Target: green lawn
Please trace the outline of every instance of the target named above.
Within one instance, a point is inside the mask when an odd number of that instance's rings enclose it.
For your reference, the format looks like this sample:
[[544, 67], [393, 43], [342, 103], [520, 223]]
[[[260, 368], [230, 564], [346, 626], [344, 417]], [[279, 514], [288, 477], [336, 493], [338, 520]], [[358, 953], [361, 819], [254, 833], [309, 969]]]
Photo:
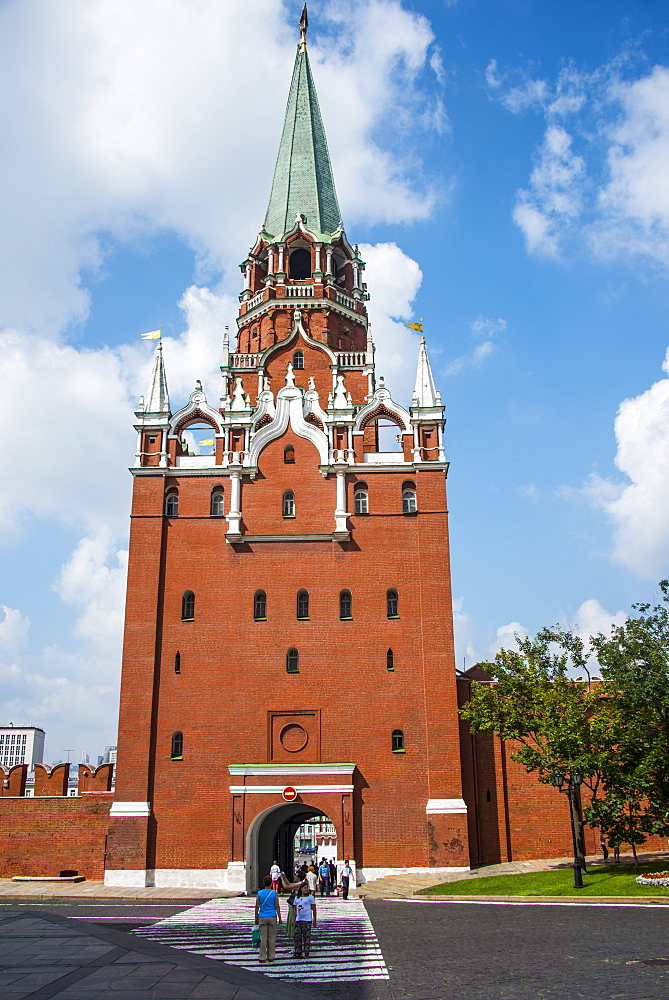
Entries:
[[[669, 887], [642, 886], [635, 882], [634, 865], [592, 867], [583, 875], [584, 889], [574, 889], [573, 869], [565, 869], [525, 874], [490, 876], [442, 884], [421, 891], [418, 895], [441, 895], [556, 896], [639, 896], [669, 899]], [[667, 870], [657, 864], [640, 866], [640, 873]]]

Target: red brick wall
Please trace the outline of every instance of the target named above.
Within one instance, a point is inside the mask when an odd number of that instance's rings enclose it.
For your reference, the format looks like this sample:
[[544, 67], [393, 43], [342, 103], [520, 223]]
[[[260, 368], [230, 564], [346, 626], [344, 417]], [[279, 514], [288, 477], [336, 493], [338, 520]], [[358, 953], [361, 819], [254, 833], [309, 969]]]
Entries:
[[[289, 534], [333, 531], [336, 496], [334, 477], [323, 479], [314, 447], [290, 431], [263, 451], [258, 480], [242, 482], [243, 518], [248, 533], [286, 533], [286, 542], [226, 544], [226, 521], [209, 517], [209, 498], [219, 474], [168, 479], [180, 489], [179, 518], [163, 521], [160, 478], [142, 476], [135, 479], [116, 792], [118, 801], [152, 801], [155, 817], [148, 825], [147, 868], [223, 868], [231, 858], [230, 764], [268, 761], [267, 712], [320, 709], [320, 760], [356, 763], [354, 806], [355, 860], [367, 867], [466, 864], [466, 836], [460, 816], [428, 823], [426, 808], [428, 798], [461, 798], [444, 477], [443, 469], [417, 473], [418, 516], [402, 515], [401, 492], [406, 472], [368, 472], [370, 514], [351, 517], [352, 539], [346, 543], [290, 541]], [[298, 516], [286, 522], [281, 516], [281, 496], [287, 487], [295, 490]], [[296, 593], [302, 587], [310, 592], [310, 621], [296, 621]], [[253, 621], [253, 595], [258, 588], [267, 592], [267, 622]], [[186, 589], [196, 594], [195, 621], [181, 622], [181, 598]], [[346, 587], [353, 595], [353, 620], [339, 621], [339, 592]], [[393, 587], [399, 592], [399, 619], [386, 618], [386, 591]], [[171, 737], [176, 730], [184, 733], [184, 760], [170, 760]], [[300, 672], [287, 675], [284, 657], [289, 646], [300, 650]], [[406, 753], [391, 752], [392, 730], [405, 731]], [[283, 464], [284, 444], [295, 446], [296, 465]], [[124, 860], [111, 866], [143, 868], [123, 849]], [[395, 671], [386, 670], [387, 649], [394, 650]], [[175, 653], [180, 652], [181, 674], [174, 673]], [[350, 511], [355, 476], [348, 477]], [[273, 804], [271, 796], [262, 796], [263, 808]]]
[[104, 877], [105, 844], [112, 796], [112, 792], [102, 793], [89, 793], [79, 797], [1, 798], [0, 803], [0, 877], [8, 878], [16, 875], [39, 876], [57, 876], [61, 870], [76, 870], [87, 878], [100, 879]]

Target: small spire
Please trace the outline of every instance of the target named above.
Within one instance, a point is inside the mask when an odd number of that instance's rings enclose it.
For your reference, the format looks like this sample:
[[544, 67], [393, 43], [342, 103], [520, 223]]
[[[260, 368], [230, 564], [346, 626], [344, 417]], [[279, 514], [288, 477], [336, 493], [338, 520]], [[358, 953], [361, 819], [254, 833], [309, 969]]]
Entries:
[[162, 341], [158, 341], [152, 372], [147, 391], [144, 412], [152, 414], [161, 414], [170, 412], [169, 398], [164, 363]]
[[416, 380], [413, 398], [413, 405], [420, 407], [432, 407], [441, 405], [441, 399], [436, 389], [426, 348], [425, 337], [421, 335], [420, 342]]
[[299, 24], [300, 32], [299, 52], [306, 52], [306, 38], [308, 26], [307, 4], [305, 2], [302, 12]]

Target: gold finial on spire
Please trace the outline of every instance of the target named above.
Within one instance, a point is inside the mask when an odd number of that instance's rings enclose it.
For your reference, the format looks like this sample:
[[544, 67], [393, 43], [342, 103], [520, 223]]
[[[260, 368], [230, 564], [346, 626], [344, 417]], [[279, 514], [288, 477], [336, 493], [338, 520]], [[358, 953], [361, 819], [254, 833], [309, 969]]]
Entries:
[[299, 23], [300, 33], [300, 41], [299, 46], [300, 52], [306, 52], [306, 37], [308, 26], [307, 6], [305, 2]]

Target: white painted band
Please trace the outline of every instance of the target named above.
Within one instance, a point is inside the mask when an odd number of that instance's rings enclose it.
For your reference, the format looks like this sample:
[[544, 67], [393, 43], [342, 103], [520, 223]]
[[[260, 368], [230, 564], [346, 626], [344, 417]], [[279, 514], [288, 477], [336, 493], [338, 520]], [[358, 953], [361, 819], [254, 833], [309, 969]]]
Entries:
[[[295, 789], [298, 794], [316, 794], [332, 792], [345, 793], [353, 793], [353, 784], [348, 785], [294, 785]], [[274, 794], [281, 795], [286, 785], [266, 786], [255, 786], [242, 785], [238, 786], [229, 786], [230, 794]]]
[[356, 765], [349, 763], [333, 764], [321, 763], [323, 764], [255, 764], [229, 765], [228, 770], [231, 776], [245, 775], [250, 776], [263, 776], [271, 775], [278, 776], [285, 775], [289, 776], [300, 775], [352, 775]]
[[426, 814], [452, 814], [467, 813], [467, 806], [462, 798], [453, 798], [451, 799], [429, 799], [427, 803], [426, 810]]
[[148, 817], [151, 813], [151, 808], [149, 802], [126, 802], [118, 801], [111, 804], [110, 817]]

